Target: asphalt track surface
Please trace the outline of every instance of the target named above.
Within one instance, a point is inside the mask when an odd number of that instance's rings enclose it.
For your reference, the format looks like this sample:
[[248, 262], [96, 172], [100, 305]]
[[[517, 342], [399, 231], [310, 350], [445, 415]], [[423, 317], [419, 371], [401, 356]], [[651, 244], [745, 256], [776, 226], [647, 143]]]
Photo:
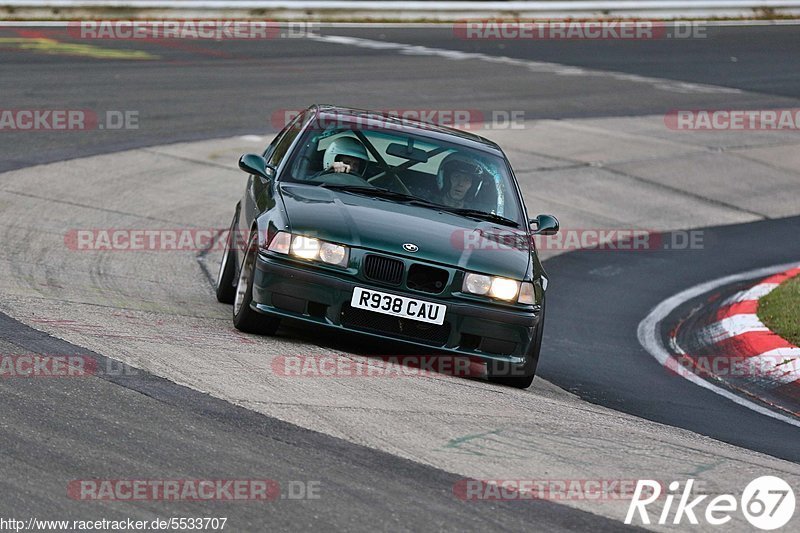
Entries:
[[[458, 476], [261, 416], [145, 373], [132, 380], [92, 378], [80, 383], [0, 381], [5, 408], [1, 434], [5, 514], [77, 516], [85, 511], [62, 497], [66, 480], [84, 477], [103, 463], [102, 477], [112, 477], [107, 466], [119, 464], [120, 477], [139, 471], [142, 477], [209, 477], [240, 472], [242, 477], [256, 477], [259, 470], [276, 479], [318, 479], [338, 495], [333, 499], [261, 508], [249, 506], [236, 510], [237, 530], [259, 529], [266, 517], [280, 530], [323, 524], [339, 529], [458, 529], [499, 528], [519, 530], [534, 522], [545, 530], [615, 530], [619, 523], [555, 504], [470, 506], [453, 499], [450, 489]], [[104, 48], [147, 50], [159, 61], [113, 60], [53, 51], [37, 53], [0, 40], [2, 108], [82, 108], [139, 111], [143, 127], [133, 131], [66, 133], [3, 133], [0, 145], [0, 170], [179, 141], [275, 131], [270, 118], [274, 110], [302, 108], [314, 100], [377, 108], [433, 108], [522, 109], [527, 119], [655, 114], [679, 107], [720, 107], [719, 93], [662, 91], [645, 84], [598, 76], [589, 86], [544, 73], [532, 82], [528, 71], [503, 79], [466, 72], [456, 61], [439, 63], [434, 77], [430, 65], [411, 55], [387, 59], [381, 51], [302, 39], [268, 42], [184, 43], [92, 42]], [[548, 303], [548, 327], [539, 375], [588, 401], [799, 463], [798, 430], [751, 412], [667, 374], [638, 344], [635, 327], [654, 305], [686, 287], [721, 275], [796, 260], [797, 217], [706, 229], [707, 248], [679, 253], [613, 253], [585, 251], [561, 255], [545, 262], [555, 284]], [[788, 107], [800, 96], [800, 41], [794, 27], [710, 29], [708, 40], [631, 43], [479, 43], [454, 40], [448, 29], [335, 29], [329, 33], [439, 48], [464, 50], [742, 90], [724, 95], [725, 107]], [[78, 350], [4, 316], [0, 325], [3, 352], [63, 353]], [[0, 37], [71, 40], [61, 29], [3, 29]], [[105, 516], [131, 516], [131, 507], [104, 503]], [[155, 502], [136, 511], [148, 517], [165, 511]], [[77, 398], [80, 408], [65, 412], [58, 407]], [[218, 514], [219, 508], [211, 504], [199, 514]]]
[[[702, 250], [620, 251], [580, 251], [548, 259], [546, 266], [559, 282], [550, 295], [557, 305], [548, 305], [548, 320], [559, 317], [548, 324], [551, 346], [560, 357], [542, 358], [541, 375], [587, 400], [649, 419], [675, 425], [740, 446], [761, 451], [799, 463], [798, 428], [764, 417], [677, 377], [650, 357], [638, 356], [636, 329], [642, 319], [655, 305], [686, 288], [708, 280], [765, 266], [789, 263], [797, 260], [797, 247], [787, 246], [800, 227], [800, 218], [795, 217], [748, 224], [703, 228], [706, 245]], [[575, 301], [582, 301], [587, 305], [575, 306]], [[743, 427], [759, 429], [742, 431]]]
[[[546, 501], [488, 502], [485, 507], [453, 498], [452, 487], [462, 477], [268, 418], [146, 373], [89, 378], [78, 387], [66, 379], [0, 381], [5, 413], [0, 442], [3, 448], [2, 511], [4, 518], [37, 518], [132, 520], [168, 519], [172, 517], [228, 517], [232, 531], [262, 531], [266, 527], [286, 532], [323, 528], [342, 531], [368, 531], [376, 528], [403, 531], [525, 530], [532, 522], [549, 531], [616, 530], [615, 521]], [[89, 502], [75, 501], [65, 497], [68, 482], [81, 479], [130, 479], [130, 472], [137, 472], [137, 479], [267, 479], [281, 486], [281, 499], [253, 503], [216, 501], [206, 502]], [[0, 326], [4, 339], [1, 346], [5, 353], [87, 353], [81, 349], [4, 319]], [[317, 483], [319, 499], [292, 499], [290, 484]], [[104, 357], [96, 355], [99, 367], [107, 369]]]
[[[47, 46], [39, 53], [21, 51], [18, 43], [0, 40], [0, 58], [3, 68], [0, 93], [17, 108], [54, 108], [140, 111], [142, 126], [138, 131], [90, 132], [77, 136], [37, 133], [36, 143], [29, 142], [29, 136], [5, 133], [0, 149], [0, 171], [108, 151], [180, 141], [270, 131], [273, 111], [304, 108], [314, 101], [365, 108], [523, 110], [526, 119], [658, 114], [675, 109], [719, 107], [720, 95], [654, 90], [651, 85], [600, 77], [577, 83], [575, 77], [532, 74], [524, 68], [510, 74], [487, 65], [480, 76], [457, 61], [430, 63], [410, 54], [386, 60], [386, 51], [337, 46], [305, 39], [276, 39], [268, 41], [82, 41], [73, 38], [66, 28], [7, 28], [0, 31], [0, 39], [49, 38], [68, 44], [87, 44], [109, 50], [131, 49], [152, 54], [154, 61], [117, 60], [71, 55], [58, 46]], [[322, 34], [345, 35], [570, 65], [758, 92], [724, 95], [725, 106], [738, 108], [790, 106], [800, 94], [800, 45], [795, 26], [740, 28], [707, 28], [708, 38], [695, 40], [526, 42], [508, 41], [471, 41], [455, 38], [452, 29], [446, 26], [426, 29], [312, 29]], [[422, 88], [415, 81], [426, 80]]]

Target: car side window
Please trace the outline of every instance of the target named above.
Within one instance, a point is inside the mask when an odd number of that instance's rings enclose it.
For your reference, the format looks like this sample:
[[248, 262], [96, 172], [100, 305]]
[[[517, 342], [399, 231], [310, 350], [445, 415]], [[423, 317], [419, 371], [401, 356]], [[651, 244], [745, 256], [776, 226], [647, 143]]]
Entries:
[[268, 164], [277, 168], [286, 154], [289, 148], [299, 133], [305, 120], [305, 113], [302, 113], [289, 124], [282, 135], [274, 141], [266, 151], [271, 153], [266, 154]]
[[280, 139], [285, 131], [285, 129], [279, 132], [273, 139], [269, 145], [261, 155], [267, 160], [269, 159], [277, 144]]

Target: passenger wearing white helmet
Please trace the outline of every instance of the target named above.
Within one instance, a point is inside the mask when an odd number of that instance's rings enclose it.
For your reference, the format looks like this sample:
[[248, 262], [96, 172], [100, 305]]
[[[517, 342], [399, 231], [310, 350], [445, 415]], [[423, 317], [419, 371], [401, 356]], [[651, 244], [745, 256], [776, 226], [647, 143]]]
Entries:
[[323, 159], [323, 172], [349, 173], [363, 177], [369, 160], [366, 148], [360, 141], [352, 137], [346, 136], [337, 138], [329, 145], [324, 154]]

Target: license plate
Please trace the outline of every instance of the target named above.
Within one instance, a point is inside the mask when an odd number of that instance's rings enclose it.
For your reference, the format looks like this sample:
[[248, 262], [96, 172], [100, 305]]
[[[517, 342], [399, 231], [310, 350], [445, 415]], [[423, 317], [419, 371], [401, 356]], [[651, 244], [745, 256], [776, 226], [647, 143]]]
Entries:
[[445, 305], [404, 297], [363, 288], [355, 287], [351, 302], [352, 307], [438, 325], [443, 325], [446, 309]]

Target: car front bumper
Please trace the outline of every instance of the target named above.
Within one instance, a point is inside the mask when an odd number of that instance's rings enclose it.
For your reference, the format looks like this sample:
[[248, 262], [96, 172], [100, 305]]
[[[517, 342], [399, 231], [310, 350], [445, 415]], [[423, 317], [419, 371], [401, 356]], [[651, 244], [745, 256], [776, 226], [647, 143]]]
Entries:
[[[535, 330], [541, 315], [538, 306], [530, 310], [504, 309], [489, 303], [485, 305], [420, 293], [396, 290], [327, 270], [258, 254], [254, 280], [252, 309], [268, 315], [296, 319], [382, 338], [388, 338], [432, 349], [514, 364], [523, 364], [526, 356], [534, 349]], [[444, 324], [440, 326], [353, 308], [349, 306], [355, 286], [447, 305]]]

